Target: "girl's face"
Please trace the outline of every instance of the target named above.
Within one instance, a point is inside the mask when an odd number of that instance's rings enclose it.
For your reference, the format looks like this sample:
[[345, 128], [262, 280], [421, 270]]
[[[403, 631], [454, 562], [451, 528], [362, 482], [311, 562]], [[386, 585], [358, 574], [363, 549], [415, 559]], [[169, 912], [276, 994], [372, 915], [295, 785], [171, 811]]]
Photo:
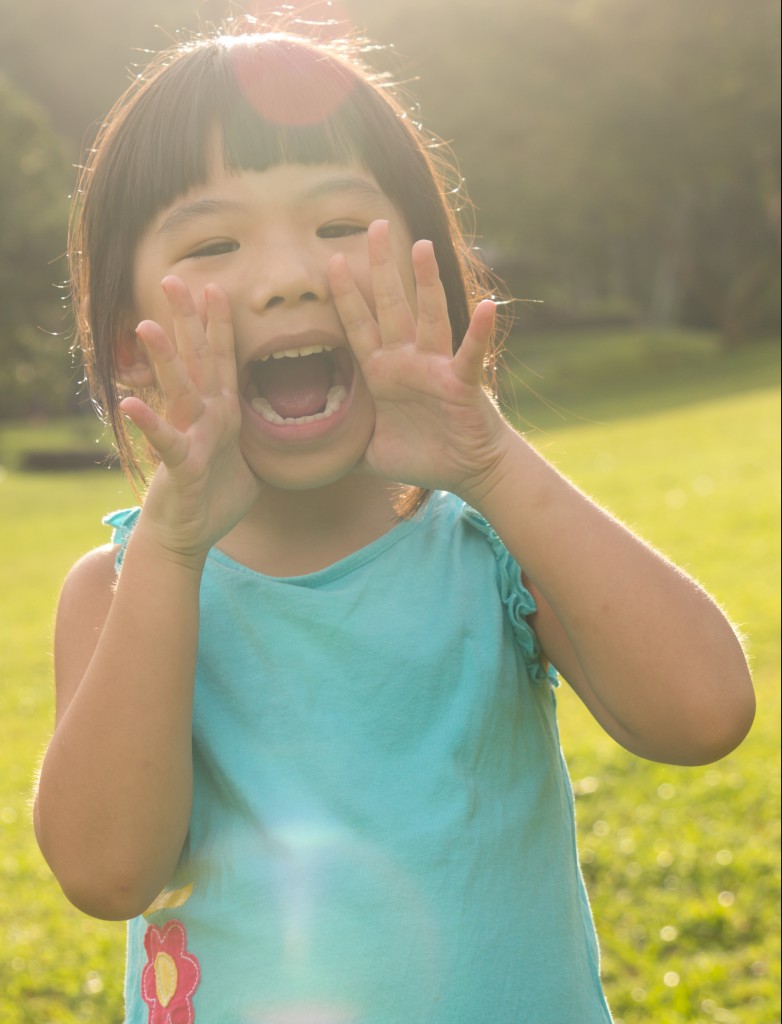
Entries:
[[329, 289], [326, 265], [334, 253], [343, 252], [367, 304], [375, 310], [365, 230], [374, 219], [390, 220], [392, 251], [411, 305], [415, 309], [415, 286], [410, 255], [412, 240], [401, 215], [362, 166], [286, 164], [260, 172], [229, 173], [221, 169], [206, 184], [190, 190], [157, 216], [141, 239], [135, 258], [135, 317], [156, 321], [173, 336], [172, 317], [159, 282], [169, 274], [177, 275], [190, 289], [203, 322], [205, 285], [214, 282], [226, 293], [232, 312], [242, 416], [241, 447], [246, 460], [258, 477], [273, 486], [294, 490], [322, 486], [349, 474], [360, 462], [374, 428], [374, 404], [349, 345]]

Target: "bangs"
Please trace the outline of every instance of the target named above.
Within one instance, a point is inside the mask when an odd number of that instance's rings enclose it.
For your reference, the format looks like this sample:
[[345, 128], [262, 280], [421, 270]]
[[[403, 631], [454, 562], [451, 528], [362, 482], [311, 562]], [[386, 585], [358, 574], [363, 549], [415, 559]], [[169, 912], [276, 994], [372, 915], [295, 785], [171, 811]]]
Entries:
[[215, 136], [221, 141], [224, 165], [229, 171], [262, 171], [283, 163], [322, 164], [366, 163], [370, 158], [366, 112], [361, 94], [367, 84], [338, 59], [303, 46], [299, 40], [273, 37], [225, 37], [199, 52], [199, 43], [184, 61], [155, 76], [143, 90], [126, 125], [123, 142], [116, 147], [113, 171], [126, 181], [121, 191], [127, 227], [135, 226], [136, 241], [156, 215], [189, 190], [206, 182], [214, 170]]
[[229, 39], [226, 52], [230, 67], [230, 92], [225, 96], [220, 122], [223, 126], [223, 144], [228, 169], [261, 171], [281, 163], [347, 163], [353, 160], [363, 161], [365, 133], [356, 107], [362, 83], [360, 78], [336, 59], [287, 40], [267, 37], [255, 46]]

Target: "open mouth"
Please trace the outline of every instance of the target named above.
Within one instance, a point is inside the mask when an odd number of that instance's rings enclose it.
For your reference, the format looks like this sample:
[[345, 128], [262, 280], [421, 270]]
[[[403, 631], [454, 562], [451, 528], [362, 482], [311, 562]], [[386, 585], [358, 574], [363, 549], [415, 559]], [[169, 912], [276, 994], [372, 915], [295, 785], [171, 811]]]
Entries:
[[252, 408], [266, 421], [275, 424], [307, 423], [328, 418], [338, 410], [347, 397], [352, 380], [353, 369], [349, 354], [345, 351], [325, 345], [311, 345], [279, 351], [250, 363], [248, 369], [248, 379], [245, 396]]

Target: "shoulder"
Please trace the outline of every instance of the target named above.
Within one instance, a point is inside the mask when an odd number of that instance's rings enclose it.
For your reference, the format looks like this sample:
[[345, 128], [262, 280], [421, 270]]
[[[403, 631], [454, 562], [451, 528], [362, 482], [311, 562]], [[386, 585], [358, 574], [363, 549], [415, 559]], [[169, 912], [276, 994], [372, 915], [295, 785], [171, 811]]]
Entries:
[[105, 619], [113, 597], [117, 574], [116, 561], [119, 548], [117, 544], [106, 544], [87, 553], [78, 560], [67, 574], [62, 586], [58, 603], [56, 640], [62, 629], [78, 622], [101, 622]]
[[73, 602], [78, 603], [94, 601], [101, 602], [106, 600], [110, 603], [114, 590], [123, 547], [127, 542], [140, 514], [140, 507], [132, 507], [113, 512], [103, 517], [102, 523], [112, 529], [111, 542], [89, 551], [77, 561], [66, 576], [60, 595], [60, 608], [67, 607]]
[[111, 543], [103, 545], [88, 552], [77, 561], [68, 573], [64, 581], [60, 596], [60, 607], [71, 602], [111, 597], [116, 579], [116, 561], [119, 548], [117, 544]]
[[452, 533], [460, 528], [468, 522], [466, 514], [470, 508], [463, 501], [451, 492], [443, 491], [434, 491], [429, 496], [426, 502], [414, 518], [426, 525], [429, 530], [441, 533]]
[[54, 661], [57, 696], [57, 713], [58, 719], [69, 703], [87, 666], [91, 659], [109, 613], [115, 590], [118, 544], [107, 544], [89, 552], [77, 561], [64, 580], [57, 608], [54, 641]]
[[519, 570], [503, 543], [487, 520], [471, 506], [450, 492], [438, 491], [432, 494], [420, 515], [423, 528], [420, 532], [420, 542], [426, 546], [428, 563], [438, 556], [444, 559], [451, 569], [458, 563], [466, 573], [468, 565], [484, 565], [491, 572], [499, 571], [517, 579]]
[[104, 544], [82, 556], [71, 569], [62, 584], [57, 605], [57, 618], [55, 642], [63, 628], [70, 629], [78, 623], [102, 623], [112, 604], [117, 577], [117, 556], [120, 549], [117, 544]]

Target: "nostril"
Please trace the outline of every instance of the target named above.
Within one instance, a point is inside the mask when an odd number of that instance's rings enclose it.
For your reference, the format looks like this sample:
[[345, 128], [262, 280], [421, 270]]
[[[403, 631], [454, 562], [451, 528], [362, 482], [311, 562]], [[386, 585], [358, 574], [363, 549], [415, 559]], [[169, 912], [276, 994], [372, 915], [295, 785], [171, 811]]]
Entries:
[[[270, 309], [281, 305], [285, 305], [289, 300], [283, 295], [273, 295], [266, 301], [266, 308]], [[312, 291], [307, 291], [299, 295], [298, 302], [318, 302], [318, 295]]]

